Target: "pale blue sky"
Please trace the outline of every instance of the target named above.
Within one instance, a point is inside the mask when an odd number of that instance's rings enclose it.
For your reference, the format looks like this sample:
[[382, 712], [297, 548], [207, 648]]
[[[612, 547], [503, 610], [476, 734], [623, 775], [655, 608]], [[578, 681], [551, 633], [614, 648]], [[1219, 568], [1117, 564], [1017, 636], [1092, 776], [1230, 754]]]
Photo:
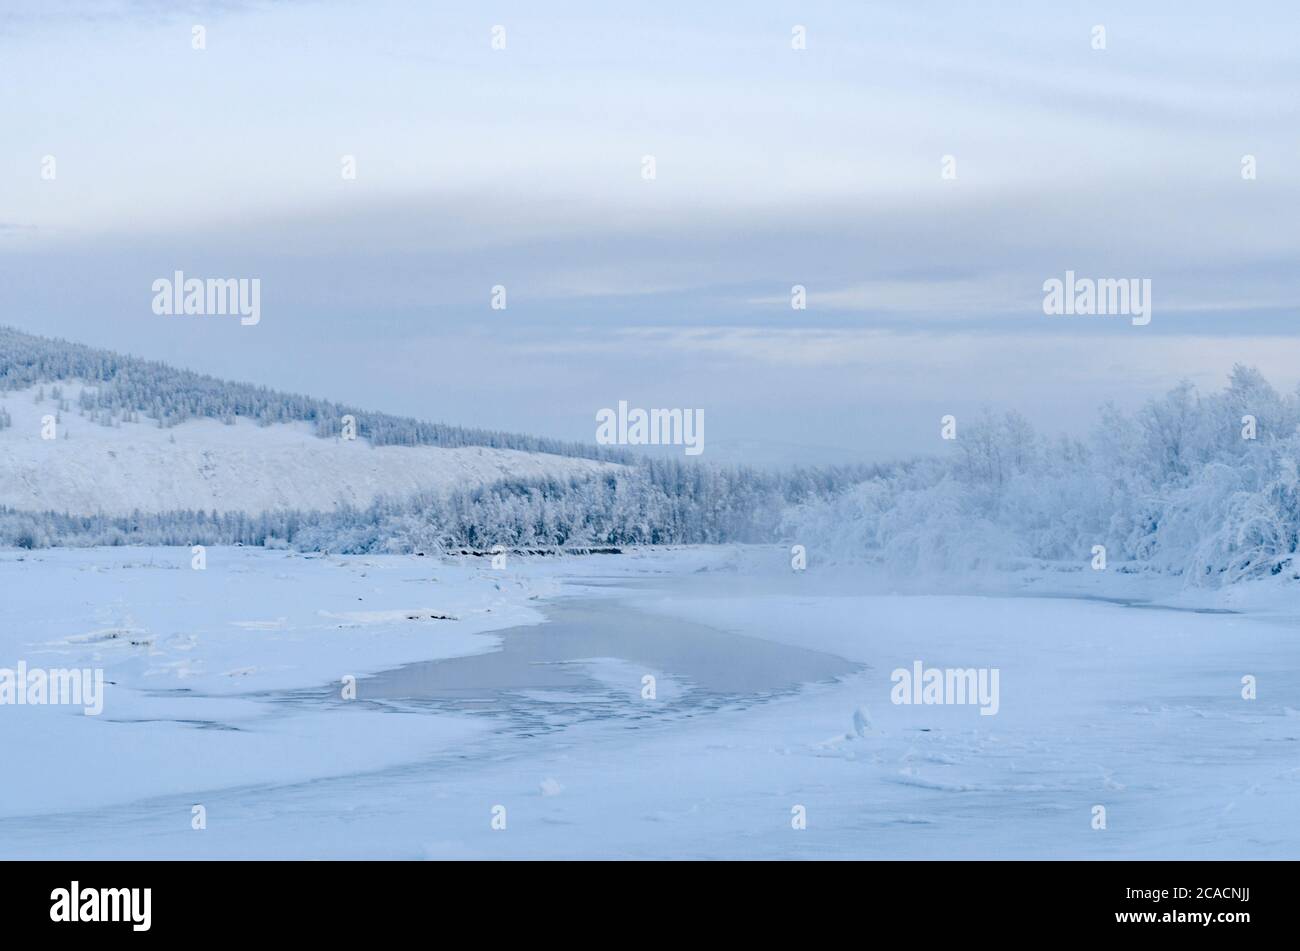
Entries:
[[[1234, 361], [1254, 363], [1287, 389], [1299, 380], [1300, 13], [1294, 3], [1152, 3], [829, 3], [663, 3], [611, 11], [607, 3], [200, 3], [178, 15], [173, 4], [69, 2], [0, 11], [0, 321], [234, 377], [430, 418], [591, 440], [596, 409], [618, 403], [705, 409], [708, 458], [757, 444], [788, 461], [888, 457], [934, 448], [940, 414], [1013, 406], [1050, 431], [1086, 429], [1102, 399], [1132, 403], [1184, 376], [1214, 387]], [[181, 268], [193, 276], [261, 277], [262, 323], [157, 318], [150, 309], [152, 281]], [[1152, 324], [1042, 316], [1042, 281], [1064, 273], [1153, 279]], [[488, 308], [491, 285], [508, 287], [508, 311]], [[791, 311], [789, 290], [806, 284], [810, 308]], [[958, 180], [940, 180], [940, 157], [956, 156]], [[1256, 155], [1258, 180], [1241, 180], [1241, 156]], [[206, 26], [207, 50], [191, 50], [190, 26]], [[357, 181], [340, 178], [342, 155], [356, 155]], [[794, 24], [807, 27], [807, 50], [789, 49]], [[42, 156], [56, 156], [57, 179], [40, 179]], [[644, 154], [656, 156], [658, 180], [641, 179]], [[507, 49], [490, 49], [492, 25], [505, 26]], [[1093, 25], [1106, 26], [1107, 50], [1091, 49]]]

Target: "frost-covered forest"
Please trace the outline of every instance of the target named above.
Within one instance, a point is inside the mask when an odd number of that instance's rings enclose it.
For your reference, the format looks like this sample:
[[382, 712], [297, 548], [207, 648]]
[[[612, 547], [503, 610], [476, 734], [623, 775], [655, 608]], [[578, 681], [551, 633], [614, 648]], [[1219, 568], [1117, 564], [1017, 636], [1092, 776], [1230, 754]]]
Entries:
[[1043, 438], [1017, 413], [987, 416], [959, 428], [948, 459], [913, 462], [832, 498], [803, 504], [788, 512], [783, 533], [823, 546], [823, 555], [839, 559], [869, 559], [901, 573], [1010, 567], [1029, 559], [1089, 565], [1100, 557], [1182, 575], [1193, 584], [1214, 585], [1279, 574], [1300, 579], [1300, 565], [1295, 561], [1300, 520], [1296, 462], [1300, 444], [1300, 395], [1279, 395], [1256, 370], [1237, 365], [1224, 392], [1203, 396], [1185, 382], [1130, 416], [1105, 405], [1089, 440]]
[[630, 458], [626, 452], [613, 448], [403, 418], [249, 384], [230, 382], [155, 362], [56, 339], [38, 337], [0, 326], [0, 391], [24, 389], [47, 382], [78, 379], [90, 385], [80, 395], [79, 408], [86, 416], [105, 425], [148, 418], [162, 428], [200, 417], [229, 421], [241, 416], [261, 423], [311, 422], [320, 437], [329, 438], [339, 435], [342, 417], [349, 414], [357, 420], [357, 435], [376, 445], [421, 445], [447, 447], [480, 446], [618, 461]]
[[117, 516], [0, 510], [0, 546], [250, 544], [342, 552], [425, 551], [503, 546], [528, 548], [779, 541], [803, 544], [824, 560], [873, 562], [903, 574], [1013, 567], [1033, 561], [1137, 566], [1185, 576], [1191, 583], [1216, 585], [1253, 577], [1300, 573], [1295, 557], [1300, 530], [1297, 454], [1300, 449], [1300, 394], [1281, 395], [1254, 369], [1236, 366], [1224, 391], [1203, 396], [1186, 382], [1129, 415], [1107, 404], [1088, 439], [1041, 436], [1016, 412], [959, 420], [955, 439], [942, 443], [945, 453], [888, 466], [770, 471], [640, 456], [624, 451], [403, 419], [201, 375], [117, 354], [0, 328], [0, 391], [49, 385], [63, 412], [73, 409], [56, 384], [76, 378], [85, 382], [76, 409], [107, 426], [150, 419], [165, 428], [198, 417], [312, 422], [321, 436], [334, 436], [343, 415], [355, 415], [361, 437], [382, 445], [485, 446], [620, 460], [628, 467], [588, 477], [510, 480], [451, 493], [380, 499], [365, 508], [234, 513], [193, 511]]
[[[514, 480], [448, 494], [380, 499], [365, 508], [341, 506], [329, 511], [214, 512], [180, 511], [119, 516], [0, 510], [0, 544], [27, 547], [114, 545], [268, 544], [337, 552], [432, 551], [448, 548], [535, 547], [773, 541], [785, 507], [828, 497], [885, 470], [875, 467], [798, 469], [782, 473], [639, 456], [629, 451], [430, 423], [367, 412], [330, 402], [226, 381], [119, 354], [0, 328], [0, 391], [35, 388], [43, 400], [46, 385], [61, 414], [73, 411], [105, 427], [150, 420], [165, 428], [198, 418], [251, 418], [262, 424], [309, 421], [321, 437], [336, 437], [343, 415], [356, 416], [359, 436], [377, 445], [484, 446], [624, 462], [629, 468], [593, 478]], [[85, 383], [75, 400], [67, 397], [58, 382], [73, 380]]]
[[802, 469], [780, 473], [669, 460], [643, 460], [635, 466], [588, 479], [507, 481], [447, 495], [427, 493], [408, 498], [380, 500], [363, 509], [343, 507], [328, 512], [280, 511], [253, 514], [189, 511], [116, 517], [0, 511], [0, 544], [28, 548], [57, 546], [234, 544], [265, 545], [347, 553], [438, 551], [455, 548], [489, 549], [497, 546], [537, 548], [609, 545], [764, 542], [775, 541], [782, 514], [788, 507], [830, 497], [881, 469]]

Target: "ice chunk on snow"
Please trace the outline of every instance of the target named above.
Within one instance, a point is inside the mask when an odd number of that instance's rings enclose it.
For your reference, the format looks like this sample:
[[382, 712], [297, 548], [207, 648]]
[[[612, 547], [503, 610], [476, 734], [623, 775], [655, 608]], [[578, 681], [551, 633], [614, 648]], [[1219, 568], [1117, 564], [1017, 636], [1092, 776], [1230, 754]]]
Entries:
[[853, 715], [854, 732], [859, 737], [865, 737], [870, 734], [876, 732], [868, 712], [864, 706], [858, 706]]

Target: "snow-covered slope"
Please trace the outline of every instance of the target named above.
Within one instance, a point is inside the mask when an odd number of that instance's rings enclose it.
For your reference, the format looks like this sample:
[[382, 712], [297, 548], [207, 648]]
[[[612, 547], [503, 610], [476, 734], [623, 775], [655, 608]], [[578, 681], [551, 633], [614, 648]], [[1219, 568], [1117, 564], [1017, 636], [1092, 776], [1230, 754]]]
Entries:
[[318, 439], [307, 423], [263, 426], [239, 417], [232, 426], [213, 419], [192, 420], [165, 430], [149, 419], [107, 427], [80, 416], [75, 409], [80, 388], [75, 382], [62, 384], [63, 399], [73, 408], [62, 412], [55, 440], [42, 439], [42, 418], [59, 410], [45, 385], [46, 400], [36, 402], [37, 390], [0, 391], [0, 406], [12, 419], [11, 427], [0, 429], [0, 505], [25, 510], [111, 515], [182, 510], [262, 512], [277, 509], [330, 509], [340, 502], [364, 506], [380, 495], [401, 496], [424, 490], [440, 491], [471, 487], [502, 479], [581, 476], [609, 468], [612, 464], [563, 456], [484, 447], [372, 446], [365, 440]]

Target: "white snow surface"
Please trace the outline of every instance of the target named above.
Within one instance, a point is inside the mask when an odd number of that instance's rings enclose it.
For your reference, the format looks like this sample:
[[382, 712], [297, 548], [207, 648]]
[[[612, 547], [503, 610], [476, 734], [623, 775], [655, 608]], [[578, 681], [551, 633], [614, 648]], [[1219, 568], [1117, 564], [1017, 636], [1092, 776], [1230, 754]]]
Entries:
[[[785, 549], [723, 547], [570, 558], [518, 558], [497, 572], [475, 559], [453, 564], [407, 556], [314, 557], [250, 549], [210, 549], [207, 572], [191, 571], [185, 549], [0, 552], [0, 666], [98, 664], [112, 680], [101, 717], [84, 717], [77, 708], [0, 706], [0, 744], [11, 766], [0, 789], [0, 857], [771, 858], [1300, 858], [1300, 673], [1295, 595], [1284, 584], [1215, 595], [1106, 572], [1001, 578], [999, 590], [892, 591], [850, 571], [790, 572]], [[336, 702], [340, 678], [421, 660], [498, 650], [497, 629], [527, 623], [520, 636], [547, 638], [547, 605], [576, 596], [661, 618], [666, 630], [682, 621], [837, 655], [862, 665], [856, 673], [763, 700], [668, 712], [694, 689], [683, 680], [661, 691], [662, 711], [638, 695], [645, 673], [672, 682], [672, 658], [659, 670], [620, 656], [578, 656], [595, 678], [590, 717], [557, 729], [555, 717], [584, 700], [577, 688], [533, 698], [549, 712], [545, 728], [519, 731], [493, 715], [437, 712], [408, 703]], [[987, 718], [974, 706], [894, 705], [890, 672], [918, 660], [935, 667], [998, 667], [1001, 709]], [[207, 808], [208, 829], [190, 828], [195, 804]], [[1256, 699], [1241, 696], [1244, 675], [1258, 679]], [[497, 805], [508, 808], [507, 829], [491, 827]], [[1092, 828], [1097, 805], [1106, 807], [1107, 828]], [[807, 828], [792, 827], [795, 806], [806, 809]], [[746, 664], [743, 639], [731, 663]], [[1242, 614], [1196, 613], [1229, 606]]]
[[[234, 786], [259, 780], [298, 781], [390, 765], [433, 745], [458, 741], [485, 727], [462, 718], [383, 714], [361, 702], [332, 712], [322, 700], [342, 697], [344, 677], [356, 678], [404, 663], [490, 651], [498, 644], [488, 629], [537, 623], [544, 619], [528, 599], [546, 586], [504, 577], [479, 565], [451, 566], [420, 557], [375, 559], [274, 553], [252, 548], [211, 548], [206, 571], [191, 570], [187, 549], [46, 550], [25, 554], [0, 551], [0, 668], [102, 668], [106, 682], [102, 714], [87, 717], [80, 706], [0, 706], [0, 746], [33, 768], [9, 776], [0, 792], [0, 816], [116, 803], [195, 787]], [[275, 700], [300, 687], [322, 695], [296, 709]]]
[[365, 440], [320, 439], [307, 423], [263, 426], [239, 417], [232, 426], [213, 419], [193, 420], [162, 430], [150, 419], [108, 427], [79, 416], [75, 408], [81, 385], [64, 382], [61, 390], [73, 409], [62, 413], [56, 440], [42, 439], [41, 418], [57, 413], [46, 383], [44, 402], [34, 401], [39, 388], [0, 392], [0, 404], [13, 418], [13, 426], [0, 430], [0, 505], [21, 510], [116, 515], [184, 510], [261, 512], [280, 509], [330, 510], [342, 502], [363, 508], [380, 495], [402, 497], [421, 491], [445, 491], [478, 486], [506, 478], [565, 477], [592, 474], [614, 465], [593, 460], [486, 447], [373, 446]]

